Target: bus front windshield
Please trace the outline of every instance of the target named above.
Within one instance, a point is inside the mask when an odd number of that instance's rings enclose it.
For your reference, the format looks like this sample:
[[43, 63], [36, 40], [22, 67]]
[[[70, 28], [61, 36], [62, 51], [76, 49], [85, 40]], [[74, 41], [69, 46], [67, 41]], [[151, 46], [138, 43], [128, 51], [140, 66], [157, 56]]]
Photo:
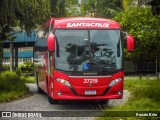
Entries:
[[57, 29], [55, 32], [57, 42], [55, 54], [55, 69], [60, 70], [66, 72], [82, 73], [93, 72], [97, 75], [104, 75], [110, 72], [114, 72], [121, 69], [122, 67], [122, 46], [121, 39], [120, 30], [68, 30]]

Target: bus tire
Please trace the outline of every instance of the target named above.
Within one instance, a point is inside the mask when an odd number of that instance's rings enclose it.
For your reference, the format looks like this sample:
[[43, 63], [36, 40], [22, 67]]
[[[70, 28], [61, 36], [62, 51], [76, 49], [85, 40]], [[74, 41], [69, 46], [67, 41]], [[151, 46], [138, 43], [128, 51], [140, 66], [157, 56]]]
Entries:
[[37, 87], [38, 85], [38, 72], [35, 72], [35, 76]]
[[38, 72], [36, 72], [35, 75], [36, 79], [37, 89], [38, 93], [41, 94], [43, 93], [43, 90], [39, 87], [38, 78]]
[[57, 100], [53, 100], [53, 98], [51, 98], [48, 94], [48, 102], [51, 104], [58, 104], [60, 102]]
[[37, 85], [38, 91], [39, 95], [40, 94], [44, 93], [42, 89]]

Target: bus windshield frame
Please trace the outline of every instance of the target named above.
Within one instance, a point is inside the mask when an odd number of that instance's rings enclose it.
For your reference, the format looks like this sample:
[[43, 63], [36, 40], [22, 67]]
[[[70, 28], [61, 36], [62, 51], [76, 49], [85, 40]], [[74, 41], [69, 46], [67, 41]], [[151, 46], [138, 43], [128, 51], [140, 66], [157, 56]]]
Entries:
[[122, 43], [121, 30], [119, 29], [68, 29], [55, 29], [56, 42], [57, 42], [56, 46], [55, 55], [55, 69], [59, 71], [62, 71], [70, 75], [108, 75], [113, 74], [117, 71], [121, 71], [123, 68], [123, 48]]

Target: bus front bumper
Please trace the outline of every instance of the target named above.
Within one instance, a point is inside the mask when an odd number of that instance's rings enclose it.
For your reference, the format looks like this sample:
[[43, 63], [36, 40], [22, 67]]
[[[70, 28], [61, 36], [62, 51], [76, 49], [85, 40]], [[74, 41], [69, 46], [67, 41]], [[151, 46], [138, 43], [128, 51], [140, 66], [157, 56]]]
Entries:
[[[102, 87], [94, 88], [98, 90], [103, 90], [103, 94], [88, 95], [82, 94], [77, 94], [78, 89], [79, 90], [81, 90], [85, 91], [86, 89], [87, 88], [79, 87], [69, 88], [65, 86], [64, 88], [64, 86], [60, 86], [53, 91], [55, 91], [51, 97], [55, 100], [100, 100], [115, 99], [121, 99], [123, 96], [123, 80], [111, 87], [107, 87], [106, 89], [106, 86], [104, 91], [104, 87], [100, 86]], [[92, 90], [94, 89], [93, 87]]]

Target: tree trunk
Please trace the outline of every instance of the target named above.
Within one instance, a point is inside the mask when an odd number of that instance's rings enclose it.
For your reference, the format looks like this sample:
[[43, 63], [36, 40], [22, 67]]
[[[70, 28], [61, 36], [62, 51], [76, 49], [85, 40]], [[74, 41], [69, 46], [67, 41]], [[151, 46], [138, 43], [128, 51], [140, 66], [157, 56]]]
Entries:
[[157, 80], [160, 79], [160, 75], [158, 74], [160, 74], [159, 67], [159, 56], [157, 52], [156, 66], [156, 72]]
[[0, 38], [0, 72], [2, 72], [3, 68], [3, 42], [1, 40], [1, 35]]
[[51, 6], [51, 15], [52, 17], [56, 17], [57, 15], [57, 11], [56, 7], [57, 3], [58, 0], [50, 0]]
[[18, 67], [18, 47], [15, 47], [15, 71]]
[[141, 55], [139, 56], [138, 69], [139, 78], [141, 81], [142, 77], [141, 71], [142, 67], [142, 62]]

